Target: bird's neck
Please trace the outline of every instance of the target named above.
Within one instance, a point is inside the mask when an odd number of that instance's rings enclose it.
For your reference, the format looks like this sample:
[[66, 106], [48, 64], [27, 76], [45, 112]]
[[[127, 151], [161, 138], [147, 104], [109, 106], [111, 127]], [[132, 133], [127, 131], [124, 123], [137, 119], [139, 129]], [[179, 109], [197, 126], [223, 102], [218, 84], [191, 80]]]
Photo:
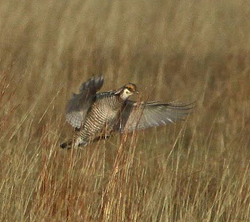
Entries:
[[122, 94], [118, 94], [117, 96], [116, 94], [116, 98], [119, 103], [122, 104], [127, 100], [125, 99], [120, 95]]

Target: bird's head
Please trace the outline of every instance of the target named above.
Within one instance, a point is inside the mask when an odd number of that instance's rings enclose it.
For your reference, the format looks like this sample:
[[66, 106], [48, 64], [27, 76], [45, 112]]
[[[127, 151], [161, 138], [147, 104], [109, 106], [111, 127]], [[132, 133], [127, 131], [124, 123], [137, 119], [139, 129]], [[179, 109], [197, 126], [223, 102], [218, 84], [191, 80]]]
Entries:
[[125, 85], [116, 91], [115, 94], [119, 95], [122, 100], [124, 100], [128, 99], [131, 95], [136, 94], [138, 94], [139, 93], [136, 88], [136, 85], [132, 83], [129, 83]]

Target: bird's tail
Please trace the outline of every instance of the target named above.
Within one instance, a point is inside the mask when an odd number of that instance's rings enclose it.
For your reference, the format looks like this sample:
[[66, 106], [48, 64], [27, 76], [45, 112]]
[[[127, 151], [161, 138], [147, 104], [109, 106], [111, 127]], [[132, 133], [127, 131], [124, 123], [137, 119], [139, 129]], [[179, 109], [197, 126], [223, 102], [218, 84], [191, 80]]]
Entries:
[[60, 145], [61, 148], [66, 149], [70, 149], [72, 145], [72, 139], [70, 139]]

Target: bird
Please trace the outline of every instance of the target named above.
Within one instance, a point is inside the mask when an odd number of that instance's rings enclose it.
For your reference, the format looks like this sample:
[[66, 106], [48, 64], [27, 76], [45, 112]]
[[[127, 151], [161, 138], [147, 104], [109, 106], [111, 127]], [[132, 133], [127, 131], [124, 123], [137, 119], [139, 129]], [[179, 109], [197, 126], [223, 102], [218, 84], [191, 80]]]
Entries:
[[116, 132], [121, 134], [128, 133], [138, 130], [164, 125], [175, 122], [179, 120], [184, 120], [187, 115], [191, 112], [194, 107], [194, 102], [190, 103], [165, 103], [153, 101], [148, 102], [134, 101], [129, 99], [129, 97], [135, 94], [140, 94], [135, 83], [128, 83], [116, 90], [105, 92], [98, 92], [104, 84], [104, 77], [102, 76], [90, 78], [80, 86], [79, 93], [73, 95], [67, 104], [66, 113], [66, 120], [71, 126], [75, 128], [75, 132], [73, 138], [68, 140], [60, 145], [60, 147], [65, 149], [83, 147], [101, 139], [105, 139], [111, 136]]

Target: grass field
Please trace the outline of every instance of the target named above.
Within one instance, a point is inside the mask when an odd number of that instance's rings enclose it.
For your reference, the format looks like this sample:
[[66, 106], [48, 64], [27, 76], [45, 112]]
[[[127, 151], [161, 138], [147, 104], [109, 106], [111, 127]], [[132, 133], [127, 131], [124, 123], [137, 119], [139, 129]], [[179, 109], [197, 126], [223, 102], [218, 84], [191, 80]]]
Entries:
[[[0, 7], [0, 221], [123, 221], [210, 222], [237, 222], [250, 221], [250, 26], [248, 2], [241, 0], [199, 0], [119, 0], [107, 1], [85, 0], [58, 1], [54, 0], [33, 1], [23, 0], [0, 0]], [[128, 82], [136, 83], [144, 100], [178, 101], [186, 102], [197, 100], [197, 107], [186, 121], [154, 129], [150, 129], [122, 137], [117, 135], [110, 139], [96, 143], [81, 150], [61, 150], [58, 145], [73, 134], [72, 129], [65, 121], [65, 106], [72, 92], [77, 92], [79, 85], [94, 75], [105, 75], [104, 90], [115, 89]]]

